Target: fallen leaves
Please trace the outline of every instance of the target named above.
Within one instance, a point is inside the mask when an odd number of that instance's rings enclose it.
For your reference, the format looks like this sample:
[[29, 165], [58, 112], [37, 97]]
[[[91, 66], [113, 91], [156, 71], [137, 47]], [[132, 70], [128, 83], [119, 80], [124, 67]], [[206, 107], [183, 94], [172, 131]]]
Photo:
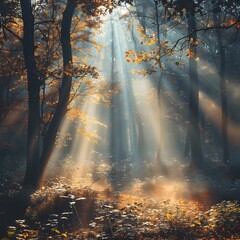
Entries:
[[[14, 239], [70, 239], [94, 239], [98, 240], [123, 239], [239, 239], [240, 228], [238, 224], [240, 220], [240, 206], [238, 201], [225, 201], [211, 206], [202, 204], [191, 200], [175, 200], [154, 198], [145, 195], [135, 196], [118, 192], [113, 192], [107, 196], [103, 193], [94, 191], [89, 188], [82, 188], [78, 186], [72, 186], [58, 182], [50, 186], [44, 186], [32, 195], [32, 202], [26, 219], [19, 219], [7, 229], [5, 240]], [[87, 222], [83, 218], [88, 218]]]

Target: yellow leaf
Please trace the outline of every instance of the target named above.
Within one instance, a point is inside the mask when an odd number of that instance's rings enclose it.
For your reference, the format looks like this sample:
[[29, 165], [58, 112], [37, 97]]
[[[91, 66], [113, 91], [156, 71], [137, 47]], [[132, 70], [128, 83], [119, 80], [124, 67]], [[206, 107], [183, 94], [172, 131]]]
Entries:
[[61, 232], [57, 229], [53, 228], [50, 230], [52, 231], [59, 234]]
[[201, 222], [197, 220], [196, 220], [193, 222], [199, 225], [201, 225]]
[[67, 237], [67, 234], [65, 233], [62, 234], [63, 237]]
[[166, 216], [168, 219], [169, 220], [171, 221], [173, 218], [173, 216], [171, 214], [167, 213]]

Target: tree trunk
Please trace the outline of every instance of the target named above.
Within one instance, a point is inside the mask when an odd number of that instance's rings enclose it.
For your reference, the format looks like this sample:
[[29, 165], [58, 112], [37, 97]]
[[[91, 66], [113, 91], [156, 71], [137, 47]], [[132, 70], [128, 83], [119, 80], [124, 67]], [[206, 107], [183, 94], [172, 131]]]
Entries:
[[[158, 59], [159, 71], [160, 71], [159, 76], [157, 88], [158, 94], [158, 99], [159, 123], [159, 144], [157, 152], [156, 158], [157, 168], [158, 166], [160, 171], [161, 171], [163, 167], [162, 155], [163, 139], [163, 132], [162, 128], [163, 120], [163, 103], [161, 95], [161, 83], [163, 78], [162, 67], [161, 58]], [[159, 49], [158, 55], [161, 56], [161, 50], [160, 27], [159, 18], [158, 3], [159, 2], [155, 1], [155, 12], [156, 16], [157, 32], [157, 42]]]
[[195, 60], [197, 57], [197, 40], [196, 23], [194, 9], [189, 15], [188, 19], [188, 23], [189, 45], [190, 56], [189, 59], [189, 77], [190, 81], [189, 110], [189, 116], [190, 124], [189, 128], [190, 134], [191, 164], [192, 167], [200, 168], [203, 164], [201, 145], [200, 133], [199, 124], [199, 85], [197, 67], [197, 61]]
[[9, 94], [10, 84], [11, 76], [7, 76], [9, 77], [1, 77], [0, 80], [0, 124], [2, 123], [8, 114], [9, 110]]
[[[218, 28], [216, 28], [217, 41], [220, 55], [220, 69], [219, 73], [220, 77], [220, 84], [221, 104], [221, 129], [222, 135], [223, 155], [223, 161], [225, 164], [229, 162], [229, 153], [228, 134], [228, 106], [227, 102], [226, 85], [226, 56], [225, 51], [222, 40], [221, 30]], [[217, 27], [219, 24], [219, 15], [216, 15], [216, 13], [213, 13], [214, 22]]]
[[190, 138], [190, 132], [188, 128], [187, 133], [186, 140], [185, 141], [184, 156], [185, 157], [189, 157], [190, 155], [190, 145], [191, 147]]
[[5, 78], [4, 77], [0, 77], [0, 124], [2, 121], [5, 110], [4, 95], [4, 82]]
[[40, 158], [39, 155], [40, 119], [40, 100], [39, 95], [40, 89], [40, 85], [38, 80], [37, 69], [34, 56], [34, 18], [32, 12], [31, 2], [29, 1], [21, 0], [21, 4], [24, 22], [24, 54], [28, 76], [29, 106], [28, 138], [28, 146], [27, 169], [25, 179], [25, 184], [37, 188], [40, 183], [42, 177], [46, 166], [49, 160], [54, 147], [57, 134], [62, 119], [66, 113], [69, 101], [72, 82], [72, 76], [71, 72], [72, 66], [72, 51], [70, 37], [71, 24], [74, 11], [77, 3], [73, 0], [68, 1], [64, 12], [61, 27], [61, 40], [63, 56], [63, 70], [64, 70], [61, 88], [59, 95], [59, 100], [57, 106], [43, 142], [43, 149]]
[[[118, 97], [113, 95], [111, 98], [111, 103], [110, 120], [111, 124], [110, 137], [110, 144], [109, 148], [110, 148], [111, 161], [112, 163], [116, 163], [117, 162], [117, 158], [119, 158], [119, 148], [120, 144], [119, 143], [119, 139], [121, 135], [121, 124], [120, 126], [116, 126], [118, 125], [118, 120], [116, 114], [116, 107], [117, 101], [116, 98]], [[112, 21], [111, 23], [111, 40], [112, 38], [111, 45], [111, 66], [110, 64], [111, 72], [110, 78], [111, 80], [111, 88], [114, 89], [115, 87], [116, 82], [114, 74], [114, 64], [115, 52], [114, 53], [115, 46], [114, 41], [113, 41], [115, 36], [114, 35], [114, 29]], [[120, 136], [117, 136], [119, 132]]]
[[56, 109], [50, 124], [43, 142], [43, 150], [40, 159], [41, 165], [39, 169], [38, 174], [36, 177], [35, 185], [38, 186], [44, 173], [45, 168], [50, 158], [55, 145], [56, 138], [61, 122], [65, 115], [67, 111], [67, 107], [69, 102], [72, 83], [72, 76], [71, 72], [72, 68], [72, 58], [71, 35], [71, 26], [73, 14], [75, 10], [77, 5], [76, 1], [72, 0], [68, 0], [66, 7], [63, 13], [63, 17], [61, 25], [61, 41], [63, 57], [63, 70], [64, 70], [61, 88], [60, 87], [59, 100]]
[[35, 181], [35, 177], [40, 165], [39, 159], [40, 127], [40, 103], [39, 105], [40, 97], [40, 83], [38, 77], [38, 72], [34, 55], [34, 18], [32, 10], [31, 1], [29, 0], [20, 0], [24, 27], [23, 48], [25, 65], [27, 70], [28, 86], [28, 119], [27, 142], [27, 165], [24, 182], [28, 185]]

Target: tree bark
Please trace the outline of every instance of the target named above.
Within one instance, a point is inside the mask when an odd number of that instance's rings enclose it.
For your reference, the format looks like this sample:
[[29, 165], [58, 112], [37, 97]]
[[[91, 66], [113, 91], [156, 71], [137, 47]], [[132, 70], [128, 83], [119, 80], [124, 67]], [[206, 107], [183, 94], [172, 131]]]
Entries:
[[40, 129], [40, 82], [38, 76], [38, 72], [34, 55], [34, 17], [30, 0], [20, 0], [24, 27], [23, 48], [25, 65], [27, 70], [28, 86], [28, 119], [27, 142], [27, 165], [24, 182], [28, 185], [35, 181], [35, 177], [40, 165], [39, 157]]
[[[162, 127], [163, 123], [163, 103], [161, 95], [161, 85], [163, 77], [162, 68], [161, 58], [158, 59], [159, 71], [159, 77], [157, 87], [158, 95], [158, 99], [159, 123], [159, 144], [157, 152], [156, 159], [157, 166], [159, 169], [161, 171], [163, 167], [162, 150], [163, 146], [163, 131]], [[156, 16], [157, 34], [157, 44], [159, 48], [159, 50], [158, 55], [161, 56], [161, 46], [160, 31], [159, 14], [158, 7], [158, 3], [159, 2], [155, 1], [155, 12]]]
[[199, 123], [199, 84], [197, 68], [197, 61], [195, 60], [197, 57], [197, 40], [196, 23], [194, 11], [193, 9], [189, 15], [188, 20], [188, 29], [189, 39], [189, 49], [190, 53], [189, 62], [190, 96], [189, 94], [189, 116], [190, 124], [189, 128], [190, 134], [191, 164], [192, 167], [197, 168], [202, 167], [203, 163], [202, 154], [200, 134]]
[[190, 138], [190, 132], [188, 128], [187, 133], [186, 140], [185, 141], [184, 156], [185, 157], [189, 157], [190, 155], [190, 145], [191, 147]]
[[50, 158], [55, 145], [56, 138], [61, 122], [65, 115], [67, 111], [67, 107], [69, 102], [72, 83], [72, 76], [71, 72], [72, 68], [72, 57], [71, 34], [71, 26], [73, 14], [75, 10], [77, 5], [77, 1], [73, 0], [68, 0], [67, 4], [63, 13], [63, 17], [61, 25], [61, 40], [63, 59], [63, 68], [64, 72], [63, 74], [62, 83], [59, 94], [59, 100], [57, 106], [50, 124], [43, 142], [43, 150], [40, 159], [41, 165], [35, 180], [36, 181], [32, 183], [37, 187], [40, 183], [41, 179], [44, 173], [45, 168]]
[[[218, 28], [216, 28], [217, 41], [220, 55], [220, 69], [219, 73], [220, 77], [220, 85], [221, 105], [221, 128], [222, 136], [223, 156], [223, 161], [226, 165], [229, 161], [229, 153], [228, 132], [228, 106], [227, 102], [226, 85], [226, 56], [225, 51], [222, 40], [221, 30]], [[215, 14], [217, 14], [218, 13], [213, 13], [214, 22], [217, 27], [219, 24], [219, 16]]]
[[61, 88], [59, 94], [59, 100], [51, 122], [47, 131], [47, 133], [44, 139], [42, 152], [40, 157], [40, 152], [39, 148], [40, 144], [40, 83], [38, 77], [38, 73], [34, 55], [34, 17], [32, 11], [31, 1], [21, 0], [21, 4], [24, 26], [24, 39], [23, 41], [24, 57], [27, 70], [29, 101], [28, 132], [27, 155], [27, 166], [24, 183], [36, 189], [40, 183], [42, 177], [46, 166], [49, 160], [54, 147], [57, 134], [62, 119], [66, 113], [69, 100], [72, 82], [72, 76], [71, 72], [72, 66], [72, 51], [70, 37], [71, 24], [74, 11], [77, 4], [75, 0], [68, 0], [63, 16], [61, 27], [61, 41], [63, 56], [63, 70], [64, 70]]

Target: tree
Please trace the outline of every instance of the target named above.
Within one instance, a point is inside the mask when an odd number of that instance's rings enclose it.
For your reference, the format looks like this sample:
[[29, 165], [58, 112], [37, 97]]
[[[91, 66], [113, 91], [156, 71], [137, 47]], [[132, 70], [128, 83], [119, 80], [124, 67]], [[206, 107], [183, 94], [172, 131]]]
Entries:
[[[36, 64], [36, 58], [34, 55], [34, 24], [33, 7], [30, 1], [21, 1], [21, 5], [24, 25], [24, 52], [25, 60], [28, 76], [29, 108], [28, 133], [28, 157], [27, 169], [25, 177], [25, 184], [33, 186], [34, 188], [38, 186], [52, 152], [57, 134], [62, 120], [66, 113], [68, 104], [69, 104], [72, 85], [73, 71], [74, 73], [73, 63], [71, 37], [71, 27], [73, 16], [73, 14], [78, 6], [80, 6], [81, 12], [93, 16], [97, 16], [111, 12], [113, 8], [122, 2], [127, 2], [125, 1], [120, 1], [117, 3], [114, 1], [90, 1], [86, 2], [84, 1], [68, 0], [65, 7], [61, 24], [61, 33], [60, 42], [62, 47], [63, 65], [63, 73], [57, 102], [54, 113], [46, 130], [43, 143], [42, 151], [40, 151], [40, 89], [41, 81], [39, 81], [39, 73]], [[84, 74], [96, 75], [94, 68], [82, 66], [86, 73]]]
[[23, 40], [23, 49], [25, 65], [27, 70], [28, 88], [28, 115], [27, 150], [27, 167], [25, 177], [25, 183], [31, 183], [36, 184], [37, 179], [37, 175], [41, 164], [39, 160], [40, 150], [40, 82], [34, 52], [35, 52], [34, 37], [34, 18], [32, 5], [30, 0], [20, 0], [21, 6], [23, 22], [23, 33], [24, 31]]
[[203, 163], [201, 145], [200, 131], [199, 124], [199, 84], [198, 77], [197, 60], [196, 62], [197, 56], [197, 52], [198, 40], [196, 30], [197, 29], [195, 17], [195, 12], [196, 10], [194, 5], [194, 1], [190, 1], [191, 5], [187, 13], [188, 21], [189, 48], [189, 73], [190, 85], [189, 108], [189, 122], [190, 120], [189, 127], [190, 136], [191, 152], [191, 165], [194, 167], [202, 167]]
[[[227, 135], [228, 129], [228, 105], [227, 101], [226, 84], [226, 58], [225, 49], [223, 43], [221, 30], [220, 28], [216, 28], [216, 34], [220, 57], [220, 64], [219, 68], [220, 82], [221, 102], [221, 128], [222, 134], [223, 154], [223, 162], [226, 164], [229, 160], [229, 154], [228, 133]], [[220, 19], [221, 17], [220, 13], [218, 11], [219, 7], [215, 8], [217, 6], [214, 6], [214, 2], [212, 0], [213, 8], [213, 14], [214, 24], [215, 26], [219, 26], [221, 21]]]

